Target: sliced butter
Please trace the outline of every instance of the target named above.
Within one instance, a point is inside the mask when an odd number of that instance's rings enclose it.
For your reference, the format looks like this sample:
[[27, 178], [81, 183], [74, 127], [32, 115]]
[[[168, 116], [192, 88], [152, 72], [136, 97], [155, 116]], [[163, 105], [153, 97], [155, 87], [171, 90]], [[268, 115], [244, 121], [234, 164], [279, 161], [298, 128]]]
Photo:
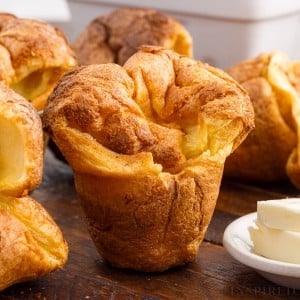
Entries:
[[283, 262], [293, 263], [300, 264], [300, 232], [285, 231], [281, 230], [268, 228], [259, 222], [257, 222], [257, 226], [249, 228], [250, 236], [252, 240], [254, 247], [254, 251], [258, 254], [265, 257]]
[[[291, 198], [287, 199], [272, 200], [262, 201], [257, 201], [257, 217], [258, 221], [269, 228], [300, 232], [300, 198]], [[300, 252], [299, 247], [298, 251]]]

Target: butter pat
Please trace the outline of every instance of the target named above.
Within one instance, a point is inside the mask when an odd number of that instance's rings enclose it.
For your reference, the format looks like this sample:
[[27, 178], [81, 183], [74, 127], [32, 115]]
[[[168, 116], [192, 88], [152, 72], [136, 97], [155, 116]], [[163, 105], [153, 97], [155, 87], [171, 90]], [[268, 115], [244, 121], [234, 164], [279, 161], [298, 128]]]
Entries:
[[254, 251], [258, 254], [268, 258], [284, 262], [300, 264], [300, 232], [287, 231], [276, 229], [269, 228], [257, 221], [256, 226], [249, 229], [250, 236], [253, 242], [254, 247]]
[[[257, 218], [259, 222], [269, 228], [300, 232], [300, 198], [290, 198], [286, 199], [273, 200], [261, 201], [257, 201]], [[300, 248], [298, 248], [299, 254], [300, 252]]]

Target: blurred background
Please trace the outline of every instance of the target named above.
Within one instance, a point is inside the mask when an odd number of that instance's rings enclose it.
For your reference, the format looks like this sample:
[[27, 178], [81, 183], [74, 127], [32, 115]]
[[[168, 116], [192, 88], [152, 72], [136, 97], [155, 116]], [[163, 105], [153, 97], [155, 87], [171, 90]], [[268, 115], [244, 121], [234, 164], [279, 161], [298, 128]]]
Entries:
[[284, 51], [292, 59], [300, 59], [300, 0], [287, 0], [283, 1], [275, 0], [191, 0], [178, 1], [168, 0], [148, 0], [144, 1], [132, 0], [28, 0], [9, 0], [0, 2], [0, 11], [13, 13], [20, 17], [25, 17], [42, 19], [59, 27], [64, 31], [70, 42], [74, 40], [81, 30], [94, 18], [107, 13], [119, 7], [145, 7], [157, 9], [173, 17], [182, 22], [192, 35], [194, 44], [194, 55], [196, 59], [200, 59], [220, 68], [227, 68], [244, 59], [256, 56], [260, 53], [276, 50]]

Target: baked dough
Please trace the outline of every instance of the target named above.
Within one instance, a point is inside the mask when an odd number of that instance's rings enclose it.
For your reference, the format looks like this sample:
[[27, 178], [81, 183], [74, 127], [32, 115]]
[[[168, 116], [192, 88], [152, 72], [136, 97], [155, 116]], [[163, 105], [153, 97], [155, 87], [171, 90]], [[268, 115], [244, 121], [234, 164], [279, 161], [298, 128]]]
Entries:
[[300, 109], [300, 102], [299, 93], [300, 81], [299, 62], [292, 61], [282, 52], [275, 51], [270, 53], [263, 53], [255, 58], [244, 61], [229, 69], [228, 73], [234, 78], [248, 91], [254, 107], [255, 113], [255, 128], [249, 135], [246, 140], [227, 160], [225, 166], [225, 175], [228, 176], [246, 180], [259, 181], [278, 181], [290, 179], [296, 187], [300, 187], [299, 137]]
[[35, 200], [28, 196], [18, 198], [0, 195], [0, 224], [1, 228], [0, 233], [0, 291], [16, 283], [32, 280], [61, 268], [65, 264], [68, 254], [68, 247], [59, 228], [44, 208]]
[[15, 283], [33, 279], [62, 267], [66, 261], [68, 254], [68, 247], [60, 230], [51, 217], [41, 205], [27, 194], [41, 183], [43, 164], [43, 136], [41, 120], [37, 112], [29, 102], [2, 83], [0, 82], [0, 189], [0, 287], [0, 291]]
[[107, 63], [114, 62], [123, 65], [130, 56], [137, 51], [139, 46], [144, 45], [153, 45], [165, 47], [173, 50], [181, 54], [189, 56], [193, 56], [192, 39], [189, 33], [181, 23], [174, 19], [156, 10], [143, 8], [119, 8], [103, 16], [96, 18], [90, 22], [78, 36], [73, 45], [80, 64], [88, 64]]
[[43, 170], [43, 140], [41, 120], [34, 107], [27, 102], [24, 98], [0, 82], [0, 137], [0, 195], [6, 195], [16, 197], [21, 197], [27, 195], [29, 191], [34, 189], [40, 184]]
[[63, 77], [50, 97], [43, 116], [44, 128], [56, 143], [74, 171], [75, 185], [87, 218], [88, 229], [102, 257], [114, 266], [145, 271], [162, 271], [176, 265], [180, 265], [194, 260], [212, 215], [218, 194], [225, 159], [244, 139], [253, 126], [253, 110], [248, 95], [238, 84], [222, 71], [160, 47], [143, 47], [122, 66], [116, 64], [103, 64], [78, 67]]
[[19, 18], [10, 14], [0, 14], [0, 80], [31, 102], [37, 110], [42, 110], [50, 93], [58, 80], [63, 74], [77, 63], [74, 54], [62, 32], [58, 29], [42, 21]]

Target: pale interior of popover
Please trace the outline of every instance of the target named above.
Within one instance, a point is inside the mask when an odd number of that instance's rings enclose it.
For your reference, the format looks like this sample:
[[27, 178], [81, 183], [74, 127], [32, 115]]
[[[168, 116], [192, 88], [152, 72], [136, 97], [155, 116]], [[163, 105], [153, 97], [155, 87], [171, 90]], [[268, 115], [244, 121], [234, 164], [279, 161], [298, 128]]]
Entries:
[[10, 120], [0, 117], [0, 180], [0, 186], [10, 186], [20, 179], [24, 174], [24, 147], [23, 138], [22, 134], [17, 126]]
[[46, 93], [48, 94], [48, 91], [53, 89], [57, 81], [58, 81], [65, 71], [64, 69], [60, 68], [50, 68], [41, 70], [40, 69], [30, 73], [30, 74], [21, 80], [13, 83], [10, 86], [14, 91], [21, 95], [28, 100], [34, 103], [34, 100], [39, 97]]

